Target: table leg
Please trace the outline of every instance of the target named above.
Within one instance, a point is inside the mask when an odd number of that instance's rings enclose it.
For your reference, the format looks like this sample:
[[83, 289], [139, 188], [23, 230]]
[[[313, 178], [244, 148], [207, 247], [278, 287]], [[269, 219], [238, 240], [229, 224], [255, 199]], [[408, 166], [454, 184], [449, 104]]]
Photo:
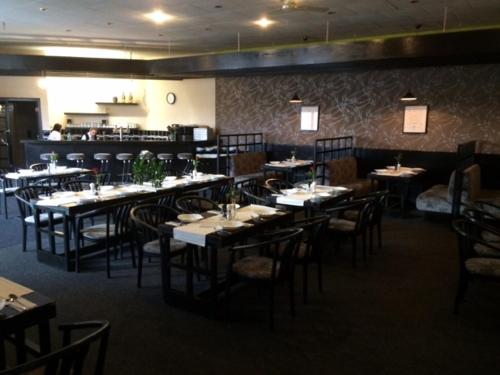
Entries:
[[5, 350], [5, 346], [4, 337], [2, 336], [0, 336], [0, 370], [5, 369], [6, 365]]
[[48, 231], [50, 246], [50, 250], [52, 254], [55, 254], [56, 253], [55, 248], [55, 231], [53, 218], [53, 214], [52, 212], [48, 212]]
[[169, 298], [169, 293], [171, 289], [171, 280], [170, 257], [170, 242], [166, 235], [160, 235], [160, 255], [161, 267], [162, 285], [162, 289], [164, 301], [167, 303]]
[[23, 330], [18, 330], [20, 331], [15, 332], [14, 336], [16, 352], [17, 364], [20, 364], [26, 362], [25, 338], [25, 331]]
[[406, 180], [403, 184], [401, 194], [401, 215], [402, 217], [406, 216], [406, 203], [408, 198], [409, 190], [409, 184]]
[[217, 254], [218, 252], [216, 246], [209, 246], [210, 256], [210, 277], [211, 299], [212, 307], [214, 316], [216, 315], [217, 307], [217, 299], [218, 291], [217, 293], [218, 275], [218, 264]]
[[71, 229], [69, 227], [68, 217], [64, 214], [63, 223], [63, 233], [64, 247], [64, 251], [66, 262], [66, 268], [69, 272], [70, 266], [70, 260], [69, 256], [70, 244], [70, 233]]
[[50, 326], [49, 320], [45, 320], [41, 322], [40, 322], [38, 326], [39, 333], [39, 337], [40, 353], [41, 355], [50, 353], [51, 349], [51, 345]]
[[198, 250], [195, 246], [189, 245], [188, 246], [187, 256], [186, 263], [186, 292], [189, 298], [192, 299], [193, 297], [193, 252]]
[[37, 252], [42, 250], [41, 238], [41, 234], [40, 229], [41, 231], [40, 223], [40, 219], [39, 214], [40, 216], [40, 210], [36, 208], [35, 207], [34, 212], [35, 230], [35, 234], [36, 246]]

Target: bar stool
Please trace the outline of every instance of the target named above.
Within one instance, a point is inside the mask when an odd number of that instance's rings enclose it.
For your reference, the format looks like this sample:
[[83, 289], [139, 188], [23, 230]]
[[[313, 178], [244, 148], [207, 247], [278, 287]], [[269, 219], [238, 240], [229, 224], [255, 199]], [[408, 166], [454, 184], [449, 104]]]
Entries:
[[192, 169], [192, 164], [191, 162], [193, 158], [193, 154], [191, 153], [180, 153], [176, 155], [179, 160], [185, 160], [186, 163], [184, 168], [182, 172], [185, 175], [190, 173]]
[[80, 168], [84, 168], [83, 167], [85, 156], [85, 154], [81, 153], [70, 153], [66, 155], [66, 159], [69, 161], [71, 161], [75, 162], [76, 167]]
[[99, 173], [104, 175], [104, 183], [109, 183], [110, 181], [110, 177], [111, 177], [109, 172], [110, 166], [110, 160], [112, 159], [112, 155], [109, 153], [98, 153], [94, 154], [94, 160], [101, 162], [100, 163], [99, 169]]
[[173, 173], [173, 168], [172, 164], [174, 159], [174, 154], [168, 153], [160, 153], [158, 154], [157, 155], [157, 159], [165, 162], [165, 170], [168, 176], [172, 175]]
[[131, 163], [134, 158], [134, 155], [130, 153], [120, 153], [116, 155], [116, 159], [122, 162], [122, 173], [118, 176], [121, 176], [121, 183], [131, 182], [132, 178], [131, 173]]
[[51, 157], [52, 153], [43, 153], [41, 154], [40, 155], [40, 160], [45, 161], [51, 162], [49, 161], [51, 161]]

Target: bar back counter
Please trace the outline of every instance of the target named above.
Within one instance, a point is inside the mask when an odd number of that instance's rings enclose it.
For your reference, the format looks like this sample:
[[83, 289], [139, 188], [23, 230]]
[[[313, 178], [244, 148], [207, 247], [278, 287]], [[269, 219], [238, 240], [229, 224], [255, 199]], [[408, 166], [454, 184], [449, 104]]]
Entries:
[[[77, 141], [53, 141], [31, 140], [21, 140], [24, 145], [26, 161], [26, 167], [32, 164], [41, 162], [40, 155], [44, 153], [56, 152], [59, 156], [59, 164], [64, 165], [71, 164], [66, 159], [66, 155], [70, 153], [81, 153], [85, 154], [84, 167], [89, 168], [97, 167], [99, 163], [94, 158], [94, 154], [101, 153], [108, 153], [112, 154], [111, 173], [118, 173], [121, 169], [121, 163], [116, 159], [116, 155], [120, 153], [129, 153], [137, 155], [143, 150], [148, 150], [156, 155], [159, 153], [170, 153], [176, 155], [180, 153], [191, 153], [195, 156], [197, 147], [204, 147], [214, 145], [216, 141], [189, 141], [185, 142], [179, 141]], [[179, 163], [176, 159], [173, 163]]]

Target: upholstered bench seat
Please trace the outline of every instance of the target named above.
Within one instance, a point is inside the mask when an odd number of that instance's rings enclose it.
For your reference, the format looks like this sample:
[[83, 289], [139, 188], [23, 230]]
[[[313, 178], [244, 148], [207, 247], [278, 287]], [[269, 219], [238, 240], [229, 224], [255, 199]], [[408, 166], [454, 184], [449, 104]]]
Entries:
[[500, 242], [500, 236], [488, 231], [483, 231], [481, 234], [482, 237], [485, 241], [490, 242]]
[[[100, 224], [94, 225], [90, 227], [82, 229], [82, 233], [85, 238], [94, 241], [98, 241], [106, 239], [107, 233], [107, 224], [103, 223], [104, 224]], [[114, 224], [110, 224], [109, 227], [109, 234], [110, 236], [114, 236], [115, 232], [115, 228]]]
[[492, 277], [496, 277], [496, 278], [500, 277], [500, 259], [494, 258], [471, 258], [465, 261], [465, 266], [468, 272], [475, 275], [485, 276]]
[[429, 189], [419, 194], [416, 200], [416, 206], [418, 210], [431, 212], [442, 213], [451, 213], [452, 208], [452, 204], [448, 199], [448, 185], [435, 185]]
[[486, 257], [491, 257], [500, 258], [500, 247], [498, 243], [495, 247], [495, 243], [491, 243], [492, 247], [482, 244], [478, 243], [474, 245], [474, 250], [478, 255]]
[[329, 222], [329, 229], [344, 232], [350, 232], [354, 231], [356, 226], [356, 222], [349, 220], [335, 218], [331, 218]]
[[[272, 278], [272, 274], [273, 260], [272, 258], [257, 256], [247, 256], [235, 262], [232, 267], [233, 271], [240, 276], [252, 279], [269, 280]], [[277, 261], [276, 268], [276, 274], [279, 274], [280, 263]]]
[[327, 167], [329, 175], [329, 184], [332, 186], [343, 186], [353, 190], [355, 196], [361, 196], [370, 193], [372, 188], [372, 182], [368, 179], [362, 179], [357, 176], [358, 172], [357, 161], [355, 157], [349, 157], [336, 160], [331, 160], [327, 162]]

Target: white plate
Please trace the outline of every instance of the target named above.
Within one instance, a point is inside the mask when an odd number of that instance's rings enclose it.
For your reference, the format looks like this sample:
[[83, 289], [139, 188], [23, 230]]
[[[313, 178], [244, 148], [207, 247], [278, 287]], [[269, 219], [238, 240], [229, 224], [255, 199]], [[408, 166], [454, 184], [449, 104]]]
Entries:
[[334, 186], [333, 188], [332, 186], [332, 191], [344, 191], [348, 190], [348, 188], [341, 186]]
[[270, 161], [270, 164], [276, 165], [282, 163], [279, 161]]
[[[219, 204], [218, 206], [222, 211], [223, 207], [223, 204]], [[240, 208], [240, 205], [239, 204], [235, 204], [235, 208], [238, 209]]]
[[199, 214], [179, 214], [177, 217], [178, 220], [189, 223], [198, 221], [204, 218], [203, 217], [203, 216]]
[[164, 179], [164, 181], [173, 181], [177, 179], [177, 176], [166, 176]]
[[283, 194], [288, 195], [294, 194], [298, 192], [298, 189], [297, 188], [293, 188], [291, 189], [282, 189], [281, 191]]
[[109, 191], [114, 189], [114, 186], [110, 185], [102, 185], [104, 186], [100, 186], [100, 191], [102, 192]]
[[227, 230], [235, 230], [244, 226], [244, 223], [240, 221], [234, 220], [229, 220], [227, 221], [222, 221], [220, 225], [219, 225], [222, 229]]
[[323, 197], [329, 197], [330, 195], [329, 193], [325, 192], [321, 192], [317, 194], [318, 196]]
[[386, 166], [386, 169], [391, 170], [395, 170], [395, 166]]
[[32, 173], [35, 171], [31, 169], [20, 169], [17, 171], [21, 174], [27, 174]]
[[375, 172], [378, 173], [384, 173], [388, 171], [385, 169], [375, 169]]

